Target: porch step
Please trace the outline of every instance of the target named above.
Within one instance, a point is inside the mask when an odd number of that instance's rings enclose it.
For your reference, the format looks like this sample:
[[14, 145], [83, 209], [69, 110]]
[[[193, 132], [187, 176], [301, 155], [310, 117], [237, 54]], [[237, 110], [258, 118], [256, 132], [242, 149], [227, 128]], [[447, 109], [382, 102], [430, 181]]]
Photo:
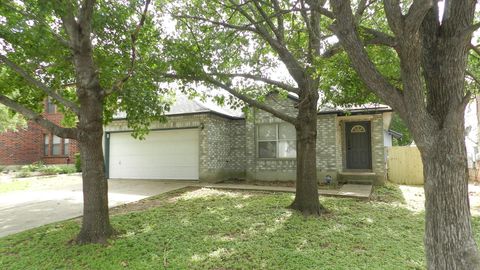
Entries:
[[341, 173], [340, 173], [338, 178], [340, 183], [352, 184], [369, 185], [373, 185], [376, 174], [371, 172], [343, 172]]

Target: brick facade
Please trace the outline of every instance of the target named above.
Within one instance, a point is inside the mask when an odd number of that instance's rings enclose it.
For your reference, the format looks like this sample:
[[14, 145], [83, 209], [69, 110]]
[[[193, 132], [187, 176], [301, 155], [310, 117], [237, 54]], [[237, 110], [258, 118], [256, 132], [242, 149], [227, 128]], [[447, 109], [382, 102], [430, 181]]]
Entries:
[[[24, 165], [36, 162], [41, 162], [45, 164], [74, 164], [74, 156], [78, 149], [76, 141], [72, 140], [69, 140], [68, 149], [68, 155], [65, 155], [64, 143], [64, 139], [60, 139], [60, 144], [58, 148], [59, 154], [53, 155], [52, 149], [53, 143], [53, 136], [47, 131], [34, 122], [29, 121], [26, 128], [13, 132], [0, 133], [0, 165]], [[56, 112], [51, 113], [44, 113], [45, 118], [59, 125], [63, 118], [63, 114]], [[45, 155], [45, 136], [47, 136], [49, 141], [47, 155]]]

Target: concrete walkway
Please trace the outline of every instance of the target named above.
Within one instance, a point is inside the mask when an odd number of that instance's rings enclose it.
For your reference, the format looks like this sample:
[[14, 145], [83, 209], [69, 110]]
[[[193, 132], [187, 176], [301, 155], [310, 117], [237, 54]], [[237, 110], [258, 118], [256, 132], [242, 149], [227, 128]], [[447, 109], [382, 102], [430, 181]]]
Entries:
[[[43, 179], [21, 180], [24, 181], [33, 181], [29, 190], [11, 192], [0, 195], [0, 237], [55, 222], [77, 217], [83, 215], [83, 197], [81, 176], [60, 176], [49, 179]], [[109, 207], [114, 207], [119, 205], [137, 201], [148, 197], [167, 192], [195, 184], [197, 182], [187, 181], [163, 181], [141, 180], [109, 180]]]
[[[319, 189], [319, 194], [325, 196], [332, 196], [352, 198], [363, 199], [369, 199], [372, 192], [372, 185], [366, 185], [346, 184], [337, 189]], [[210, 188], [222, 189], [241, 190], [265, 191], [280, 192], [295, 192], [295, 188], [293, 187], [266, 186], [255, 185], [241, 184], [222, 184], [199, 184], [199, 186]]]

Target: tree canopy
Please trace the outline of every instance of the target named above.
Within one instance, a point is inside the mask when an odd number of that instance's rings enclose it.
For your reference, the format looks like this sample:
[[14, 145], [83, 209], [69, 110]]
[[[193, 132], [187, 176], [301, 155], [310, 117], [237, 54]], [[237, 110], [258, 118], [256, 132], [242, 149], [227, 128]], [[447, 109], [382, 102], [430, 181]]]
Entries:
[[[69, 122], [74, 126], [76, 114], [71, 107], [77, 107], [76, 78], [68, 37], [61, 18], [63, 11], [80, 9], [80, 4], [76, 1], [26, 1], [3, 1], [0, 7], [0, 49], [2, 63], [0, 81], [0, 95], [10, 99], [35, 113], [39, 113], [44, 109], [41, 105], [46, 96], [51, 96], [56, 104], [64, 111], [67, 117], [74, 118]], [[125, 111], [130, 127], [141, 133], [146, 131], [149, 123], [163, 117], [163, 113], [170, 103], [169, 99], [165, 99], [162, 91], [157, 83], [151, 78], [149, 70], [159, 65], [158, 27], [153, 16], [146, 16], [140, 31], [132, 39], [132, 34], [136, 31], [145, 1], [137, 0], [123, 2], [99, 1], [92, 15], [92, 31], [93, 55], [102, 87], [108, 95], [104, 103], [104, 123], [108, 123], [117, 111]]]

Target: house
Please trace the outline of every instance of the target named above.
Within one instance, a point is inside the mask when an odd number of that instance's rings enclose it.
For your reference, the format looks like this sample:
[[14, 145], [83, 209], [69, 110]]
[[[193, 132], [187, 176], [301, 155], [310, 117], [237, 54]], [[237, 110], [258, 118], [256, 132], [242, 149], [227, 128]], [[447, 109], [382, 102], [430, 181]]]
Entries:
[[[145, 140], [138, 140], [133, 138], [124, 118], [119, 117], [105, 128], [105, 150], [107, 177], [117, 179], [187, 179], [205, 181], [219, 181], [231, 178], [268, 181], [294, 181], [296, 177], [296, 142], [294, 126], [256, 108], [247, 118], [240, 113], [223, 108], [213, 107], [180, 95], [168, 114], [168, 121], [164, 123], [153, 123]], [[318, 181], [323, 181], [328, 175], [335, 181], [366, 181], [381, 185], [386, 179], [385, 135], [388, 131], [392, 109], [383, 105], [372, 105], [347, 110], [336, 108], [321, 108], [318, 113], [317, 160]], [[295, 117], [297, 99], [292, 96], [284, 99], [272, 94], [267, 96], [266, 103]]]
[[[78, 152], [76, 141], [62, 138], [56, 136], [47, 131], [37, 124], [29, 120], [26, 128], [13, 132], [0, 133], [0, 165], [4, 166], [9, 165], [20, 165], [31, 164], [35, 162], [41, 162], [45, 164], [64, 164], [73, 163], [75, 153]], [[57, 124], [61, 123], [63, 116], [57, 109], [56, 105], [48, 98], [44, 103], [45, 108], [43, 116], [47, 119]]]

